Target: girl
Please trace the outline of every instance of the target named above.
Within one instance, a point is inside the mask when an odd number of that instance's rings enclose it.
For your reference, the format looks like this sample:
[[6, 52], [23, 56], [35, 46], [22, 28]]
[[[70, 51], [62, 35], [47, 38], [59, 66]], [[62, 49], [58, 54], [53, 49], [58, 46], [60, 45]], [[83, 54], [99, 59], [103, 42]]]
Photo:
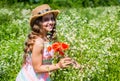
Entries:
[[55, 70], [57, 70], [61, 68], [66, 68], [72, 63], [71, 58], [66, 57], [62, 59], [56, 64], [52, 64], [52, 59], [54, 52], [53, 50], [52, 50], [48, 52], [46, 48], [52, 43], [50, 42], [55, 42], [56, 40], [55, 28], [56, 22], [56, 18], [59, 12], [59, 10], [51, 10], [50, 6], [46, 4], [44, 4], [42, 5], [37, 7], [32, 11], [32, 15], [30, 20], [31, 32], [28, 36], [28, 38], [25, 44], [24, 55], [24, 59], [22, 68], [19, 73], [16, 79], [16, 81], [50, 81], [49, 72]]

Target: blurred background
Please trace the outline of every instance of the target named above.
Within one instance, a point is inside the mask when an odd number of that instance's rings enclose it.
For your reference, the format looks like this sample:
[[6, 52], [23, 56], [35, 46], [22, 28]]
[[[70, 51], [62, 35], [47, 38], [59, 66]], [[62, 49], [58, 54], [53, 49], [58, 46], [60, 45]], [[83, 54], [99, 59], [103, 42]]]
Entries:
[[19, 71], [20, 71], [23, 59], [23, 53], [24, 43], [27, 37], [27, 36], [30, 32], [29, 19], [31, 15], [31, 10], [37, 6], [43, 4], [48, 4], [54, 9], [59, 9], [61, 12], [58, 17], [57, 20], [57, 33], [58, 39], [62, 42], [66, 42], [71, 45], [70, 46], [71, 50], [67, 51], [66, 53], [71, 57], [76, 60], [80, 63], [82, 69], [75, 69], [72, 67], [63, 70], [59, 70], [52, 73], [51, 76], [52, 81], [120, 81], [120, 0], [0, 0], [0, 81], [15, 81], [15, 79]]
[[[51, 5], [55, 7], [90, 7], [105, 6], [109, 6], [114, 5], [115, 6], [120, 5], [120, 0], [1, 0], [1, 2], [0, 0], [1, 4], [12, 5], [17, 3], [30, 4], [41, 4], [46, 3]], [[1, 5], [3, 7], [6, 5]]]

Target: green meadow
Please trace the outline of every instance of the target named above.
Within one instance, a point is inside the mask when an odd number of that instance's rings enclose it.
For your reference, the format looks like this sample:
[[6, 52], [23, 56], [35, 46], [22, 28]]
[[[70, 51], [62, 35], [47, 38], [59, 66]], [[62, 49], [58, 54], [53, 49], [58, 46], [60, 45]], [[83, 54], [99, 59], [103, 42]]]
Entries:
[[[70, 44], [70, 50], [66, 51], [66, 54], [70, 57], [76, 60], [80, 63], [82, 69], [75, 69], [71, 66], [67, 69], [55, 71], [51, 73], [51, 79], [54, 81], [120, 81], [120, 6], [111, 6], [107, 7], [97, 7], [93, 8], [89, 7], [85, 8], [59, 8], [61, 12], [58, 17], [57, 20], [57, 32], [58, 40]], [[22, 6], [18, 4], [18, 5], [7, 7], [9, 6], [1, 7], [0, 8], [0, 81], [15, 81], [15, 79], [20, 69], [22, 64], [22, 60], [24, 44], [25, 41], [29, 32], [30, 32], [29, 19], [31, 11], [35, 6], [34, 4], [33, 6], [27, 5], [22, 5]]]

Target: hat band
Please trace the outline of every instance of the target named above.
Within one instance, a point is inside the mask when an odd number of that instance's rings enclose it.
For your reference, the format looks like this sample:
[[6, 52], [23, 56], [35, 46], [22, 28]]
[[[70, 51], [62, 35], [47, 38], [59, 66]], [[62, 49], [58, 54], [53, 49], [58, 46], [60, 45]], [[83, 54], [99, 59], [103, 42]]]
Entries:
[[38, 14], [42, 14], [46, 12], [52, 10], [50, 8], [48, 9], [42, 10], [39, 12], [38, 13]]

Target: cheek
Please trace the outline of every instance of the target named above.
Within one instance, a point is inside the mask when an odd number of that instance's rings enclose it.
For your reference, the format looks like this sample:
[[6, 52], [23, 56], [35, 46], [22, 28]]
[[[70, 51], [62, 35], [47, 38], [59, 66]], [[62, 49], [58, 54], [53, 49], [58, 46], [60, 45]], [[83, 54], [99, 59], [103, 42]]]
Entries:
[[53, 21], [53, 24], [57, 23], [55, 22], [57, 21]]
[[46, 27], [46, 23], [45, 22], [41, 24], [42, 27]]

